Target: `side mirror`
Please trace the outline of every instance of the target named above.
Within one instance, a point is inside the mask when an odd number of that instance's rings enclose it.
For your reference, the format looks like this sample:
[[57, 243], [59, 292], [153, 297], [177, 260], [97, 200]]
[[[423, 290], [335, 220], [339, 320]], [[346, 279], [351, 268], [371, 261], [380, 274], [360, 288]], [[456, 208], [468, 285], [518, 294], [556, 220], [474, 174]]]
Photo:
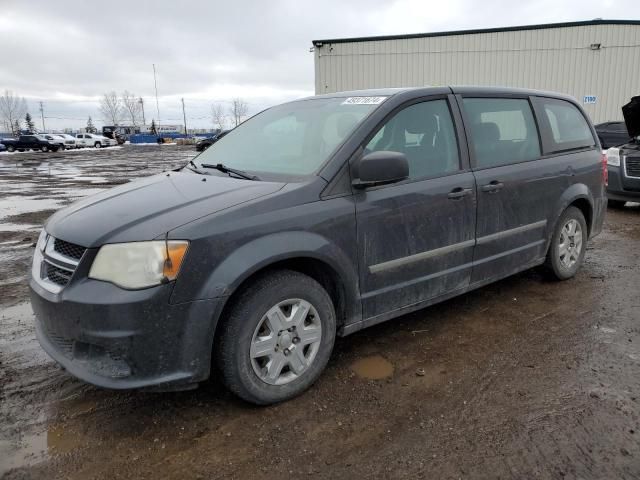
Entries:
[[381, 185], [393, 183], [406, 179], [409, 175], [409, 168], [407, 159], [404, 153], [389, 151], [377, 151], [366, 154], [362, 157], [357, 168], [357, 178], [353, 182], [353, 186], [357, 188], [365, 188], [371, 186]]

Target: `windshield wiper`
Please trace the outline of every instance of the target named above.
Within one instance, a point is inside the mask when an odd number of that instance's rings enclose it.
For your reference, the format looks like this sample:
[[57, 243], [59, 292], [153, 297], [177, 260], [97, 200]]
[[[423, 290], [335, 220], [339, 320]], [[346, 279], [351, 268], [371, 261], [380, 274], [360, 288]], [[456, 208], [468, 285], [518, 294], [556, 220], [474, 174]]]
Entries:
[[261, 180], [258, 176], [250, 174], [241, 170], [240, 170], [225, 166], [224, 164], [208, 164], [202, 163], [200, 166], [204, 168], [216, 169], [224, 173], [230, 174], [234, 174], [242, 178], [249, 180]]
[[[194, 172], [201, 175], [204, 175], [204, 172], [200, 171], [198, 168], [198, 167], [193, 160], [189, 160], [188, 164], [185, 167]], [[188, 167], [188, 165], [192, 165], [193, 168]]]

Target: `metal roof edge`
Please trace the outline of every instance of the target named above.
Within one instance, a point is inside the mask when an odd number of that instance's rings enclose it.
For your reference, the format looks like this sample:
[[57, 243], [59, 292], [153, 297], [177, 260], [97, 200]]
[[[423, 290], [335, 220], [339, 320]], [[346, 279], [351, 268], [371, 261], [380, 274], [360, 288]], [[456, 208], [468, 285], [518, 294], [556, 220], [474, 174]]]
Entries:
[[427, 33], [421, 33], [394, 35], [359, 37], [311, 40], [314, 46], [319, 47], [324, 44], [347, 43], [352, 43], [368, 41], [378, 41], [407, 39], [476, 34], [506, 32], [560, 28], [585, 26], [604, 25], [635, 25], [640, 26], [640, 20], [613, 20], [595, 19], [595, 20], [553, 23], [528, 25], [505, 27], [490, 28], [447, 31]]

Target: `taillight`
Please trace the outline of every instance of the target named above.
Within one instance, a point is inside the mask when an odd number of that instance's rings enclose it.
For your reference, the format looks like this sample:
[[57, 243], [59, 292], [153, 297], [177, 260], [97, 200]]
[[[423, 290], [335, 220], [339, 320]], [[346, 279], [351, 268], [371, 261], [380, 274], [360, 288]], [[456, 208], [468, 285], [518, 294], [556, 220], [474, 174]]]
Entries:
[[608, 187], [608, 174], [607, 159], [607, 155], [603, 152], [601, 156], [602, 168], [602, 174], [603, 184]]

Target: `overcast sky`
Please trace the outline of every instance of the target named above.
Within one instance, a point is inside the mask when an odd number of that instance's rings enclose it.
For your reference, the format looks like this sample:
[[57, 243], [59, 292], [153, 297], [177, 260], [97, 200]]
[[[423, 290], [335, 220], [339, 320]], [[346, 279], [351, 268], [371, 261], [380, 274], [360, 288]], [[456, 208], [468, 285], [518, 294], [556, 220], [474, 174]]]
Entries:
[[102, 124], [97, 101], [104, 92], [128, 90], [144, 98], [147, 121], [156, 115], [152, 64], [156, 63], [160, 101], [160, 115], [163, 123], [183, 123], [179, 100], [184, 96], [189, 127], [212, 127], [209, 111], [212, 101], [228, 101], [237, 96], [246, 99], [252, 113], [282, 101], [313, 94], [314, 85], [313, 54], [309, 52], [312, 39], [426, 32], [472, 28], [482, 28], [594, 19], [640, 19], [640, 0], [531, 0], [527, 1], [475, 0], [325, 0], [321, 2], [286, 0], [187, 1], [183, 0], [108, 0], [104, 1], [54, 0], [0, 0], [0, 91], [7, 89], [26, 98], [31, 112], [39, 118], [38, 101], [44, 101], [46, 128], [82, 127], [90, 114], [98, 125]]

